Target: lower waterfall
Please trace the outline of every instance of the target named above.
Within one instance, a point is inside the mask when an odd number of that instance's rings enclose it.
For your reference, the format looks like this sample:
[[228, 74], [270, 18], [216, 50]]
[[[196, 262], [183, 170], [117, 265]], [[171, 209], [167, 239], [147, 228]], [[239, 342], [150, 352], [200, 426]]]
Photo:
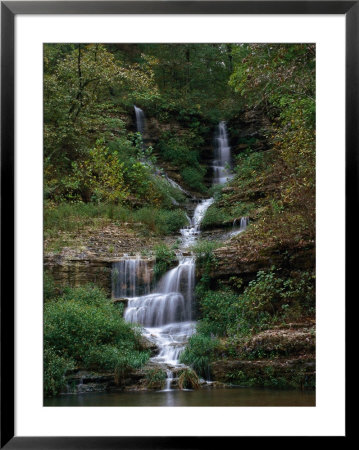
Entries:
[[179, 358], [187, 343], [189, 338], [195, 332], [195, 322], [193, 318], [193, 305], [195, 282], [195, 260], [193, 256], [182, 256], [181, 250], [185, 250], [194, 244], [200, 233], [200, 224], [208, 207], [213, 203], [213, 198], [200, 201], [195, 208], [193, 216], [186, 227], [180, 230], [182, 236], [178, 259], [178, 265], [164, 274], [151, 290], [149, 282], [140, 284], [136, 281], [140, 273], [146, 280], [147, 276], [146, 262], [139, 259], [127, 259], [113, 264], [113, 291], [118, 297], [122, 296], [128, 298], [128, 304], [124, 312], [125, 320], [132, 323], [137, 323], [143, 327], [143, 333], [145, 337], [157, 345], [159, 350], [157, 355], [151, 359], [154, 363], [162, 364], [167, 373], [166, 390], [170, 390], [173, 377], [173, 373], [171, 369], [180, 366]]

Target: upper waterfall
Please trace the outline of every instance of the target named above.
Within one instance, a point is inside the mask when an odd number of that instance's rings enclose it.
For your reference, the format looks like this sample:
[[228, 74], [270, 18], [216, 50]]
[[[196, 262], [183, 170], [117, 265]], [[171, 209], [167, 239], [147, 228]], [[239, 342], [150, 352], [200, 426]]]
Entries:
[[137, 132], [141, 133], [142, 136], [145, 130], [145, 116], [143, 110], [135, 105], [134, 104], [134, 108], [136, 117], [136, 122]]
[[228, 138], [226, 123], [222, 121], [218, 124], [218, 128], [215, 139], [215, 145], [213, 165], [213, 184], [223, 184], [229, 180], [232, 176], [230, 171], [231, 161], [231, 149], [229, 145]]

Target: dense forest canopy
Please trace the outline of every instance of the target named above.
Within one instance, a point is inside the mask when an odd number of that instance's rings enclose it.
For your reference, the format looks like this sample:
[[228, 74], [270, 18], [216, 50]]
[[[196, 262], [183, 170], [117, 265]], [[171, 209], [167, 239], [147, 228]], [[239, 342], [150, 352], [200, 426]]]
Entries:
[[[201, 162], [200, 148], [215, 123], [232, 118], [245, 108], [261, 109], [267, 112], [277, 126], [278, 135], [272, 137], [274, 143], [280, 142], [285, 162], [291, 163], [290, 145], [297, 144], [307, 146], [311, 144], [315, 117], [314, 87], [315, 53], [314, 46], [307, 45], [219, 44], [174, 44], [150, 45], [53, 44], [44, 46], [44, 133], [45, 197], [58, 203], [63, 200], [86, 201], [96, 200], [123, 203], [134, 196], [144, 203], [143, 192], [152, 191], [147, 201], [161, 203], [163, 196], [161, 189], [151, 177], [147, 166], [138, 163], [141, 159], [141, 147], [132, 124], [128, 123], [134, 103], [161, 122], [179, 121], [185, 128], [180, 136], [170, 130], [162, 133], [156, 152], [161, 159], [175, 160], [173, 153], [178, 152], [176, 164], [191, 165], [192, 171], [185, 176], [188, 185], [204, 192], [203, 178], [205, 174]], [[295, 164], [305, 172], [313, 161], [303, 159], [303, 165]], [[313, 174], [307, 173], [307, 182], [313, 182]], [[98, 151], [99, 146], [107, 147], [108, 152]], [[107, 194], [110, 186], [117, 194]], [[99, 173], [101, 165], [106, 173]], [[105, 166], [100, 158], [109, 162]], [[308, 130], [308, 136], [303, 135]]]
[[[44, 44], [44, 222], [45, 252], [54, 255], [65, 248], [85, 247], [79, 236], [102, 231], [106, 225], [120, 231], [120, 242], [131, 232], [131, 239], [142, 239], [133, 250], [156, 257], [155, 273], [158, 278], [175, 263], [179, 229], [188, 223], [187, 200], [214, 197], [200, 225], [211, 239], [199, 240], [191, 250], [196, 259], [196, 302], [198, 325], [181, 359], [201, 376], [208, 374], [212, 363], [220, 359], [276, 359], [298, 351], [301, 356], [314, 351], [311, 346], [292, 343], [290, 349], [279, 344], [266, 350], [251, 346], [251, 336], [292, 322], [309, 323], [314, 320], [315, 160], [315, 44]], [[105, 366], [122, 377], [125, 371], [142, 366], [150, 356], [149, 350], [142, 347], [139, 331], [122, 320], [122, 309], [109, 306], [102, 291], [92, 287], [58, 289], [50, 279], [45, 279], [45, 360], [48, 395], [61, 391], [63, 371], [78, 366], [94, 369]], [[221, 121], [226, 122], [232, 150], [232, 178], [224, 185], [212, 185], [214, 135]], [[211, 230], [226, 230], [243, 217], [251, 221], [246, 232], [226, 242], [218, 240]], [[249, 379], [243, 373], [227, 374], [224, 379], [266, 384], [257, 374]], [[136, 128], [135, 106], [144, 111], [148, 128], [141, 134]], [[307, 378], [280, 379], [272, 374], [269, 384], [310, 384]], [[75, 332], [68, 343], [60, 331], [69, 334], [77, 321], [81, 322], [81, 333]], [[117, 255], [117, 247], [110, 244], [105, 252]], [[164, 237], [171, 239], [171, 247], [161, 241]], [[99, 331], [107, 321], [108, 334]]]

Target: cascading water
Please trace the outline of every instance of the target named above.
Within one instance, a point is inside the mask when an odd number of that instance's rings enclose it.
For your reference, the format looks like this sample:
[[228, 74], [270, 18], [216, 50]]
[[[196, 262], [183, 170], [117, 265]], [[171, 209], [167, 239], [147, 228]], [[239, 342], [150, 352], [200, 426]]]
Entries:
[[112, 264], [112, 296], [116, 298], [133, 297], [146, 294], [150, 292], [151, 279], [150, 272], [148, 268], [147, 261], [139, 258], [127, 258]]
[[236, 224], [238, 221], [238, 219], [235, 219], [233, 223], [233, 227], [234, 231], [232, 231], [229, 233], [229, 237], [233, 237], [245, 231], [247, 227], [249, 224], [249, 218], [247, 217], [241, 217], [239, 224], [239, 229], [237, 229]]
[[[137, 283], [139, 273], [146, 274], [142, 260], [136, 259], [126, 259], [114, 264], [113, 269], [114, 273], [113, 292], [116, 297], [128, 297], [128, 305], [124, 313], [125, 320], [142, 325], [144, 334], [148, 339], [156, 344], [159, 350], [158, 355], [152, 358], [152, 362], [162, 364], [167, 374], [166, 386], [165, 391], [170, 391], [173, 378], [173, 369], [180, 364], [179, 358], [195, 328], [192, 312], [195, 281], [195, 260], [193, 256], [179, 256], [179, 261], [177, 266], [166, 273], [151, 290], [150, 283]], [[232, 177], [228, 169], [231, 159], [230, 150], [225, 123], [221, 121], [218, 128], [218, 133], [216, 149], [216, 157], [213, 163], [214, 175], [213, 184], [223, 184]], [[188, 226], [180, 230], [182, 238], [179, 254], [189, 255], [188, 249], [194, 244], [200, 233], [200, 224], [207, 210], [213, 202], [213, 197], [201, 201], [197, 204], [192, 218], [188, 218]], [[135, 106], [137, 129], [142, 133], [144, 129], [144, 116], [143, 111]], [[242, 220], [240, 225], [242, 229]]]
[[[167, 373], [166, 390], [170, 390], [173, 377], [172, 369], [180, 365], [179, 357], [195, 328], [195, 323], [192, 316], [193, 301], [195, 282], [195, 261], [193, 256], [180, 256], [178, 265], [166, 273], [159, 281], [154, 288], [150, 290], [149, 276], [146, 262], [140, 259], [127, 258], [113, 264], [113, 296], [128, 298], [128, 305], [123, 315], [126, 321], [143, 325], [143, 333], [148, 339], [156, 344], [159, 349], [158, 355], [152, 358], [153, 362], [163, 364]], [[214, 199], [207, 199], [200, 202], [196, 207], [189, 226], [181, 230], [182, 238], [181, 248], [185, 249], [194, 243], [200, 231], [200, 224], [206, 210], [212, 203]], [[141, 283], [138, 278], [142, 277]]]
[[193, 245], [197, 238], [200, 232], [200, 224], [207, 210], [214, 200], [213, 197], [209, 199], [203, 200], [199, 203], [195, 209], [194, 214], [192, 219], [188, 219], [190, 224], [186, 227], [181, 229], [180, 232], [182, 236], [181, 244], [182, 248], [187, 248]]
[[232, 175], [229, 169], [231, 164], [231, 149], [228, 142], [228, 138], [226, 124], [224, 121], [221, 121], [218, 126], [218, 131], [215, 140], [215, 155], [213, 163], [213, 184], [222, 184], [226, 182], [232, 178]]
[[142, 136], [145, 130], [145, 116], [143, 110], [134, 105], [135, 114], [136, 118], [136, 122], [137, 132], [141, 133]]

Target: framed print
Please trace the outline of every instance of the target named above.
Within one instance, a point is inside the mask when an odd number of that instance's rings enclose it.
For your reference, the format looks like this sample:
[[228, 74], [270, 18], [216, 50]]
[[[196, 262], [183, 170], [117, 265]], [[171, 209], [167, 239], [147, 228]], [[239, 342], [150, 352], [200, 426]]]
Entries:
[[345, 293], [355, 270], [348, 260], [358, 244], [352, 220], [348, 220], [348, 208], [357, 202], [358, 2], [218, 1], [1, 2], [2, 77], [1, 82], [1, 444], [5, 448], [40, 448], [197, 447], [208, 445], [208, 439], [251, 436], [347, 436], [345, 418]]

